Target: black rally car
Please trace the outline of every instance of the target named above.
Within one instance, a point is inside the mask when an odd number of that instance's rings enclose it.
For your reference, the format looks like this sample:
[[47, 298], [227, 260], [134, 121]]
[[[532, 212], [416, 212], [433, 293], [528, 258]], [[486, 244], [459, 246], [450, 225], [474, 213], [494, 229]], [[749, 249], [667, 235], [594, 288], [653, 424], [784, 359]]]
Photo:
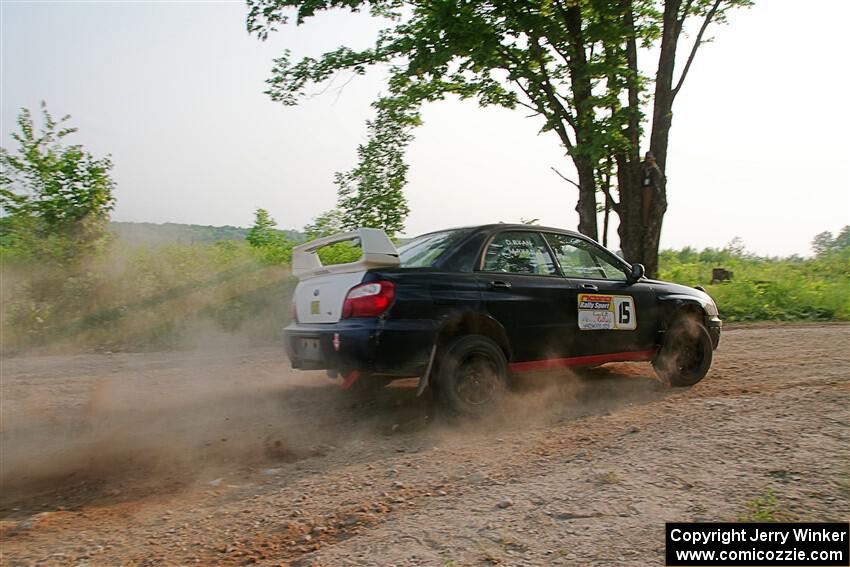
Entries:
[[[310, 242], [293, 250], [293, 272], [299, 279], [292, 305], [292, 322], [284, 331], [286, 347], [294, 369], [325, 369], [344, 378], [343, 387], [381, 386], [398, 377], [420, 377], [419, 393], [430, 385], [441, 402], [451, 410], [464, 413], [483, 411], [503, 395], [511, 374], [563, 367], [596, 365], [616, 361], [652, 361], [659, 376], [676, 386], [691, 386], [707, 375], [722, 327], [714, 301], [702, 290], [645, 278], [643, 265], [628, 263], [586, 237], [570, 231], [525, 225], [496, 224], [432, 232], [413, 239], [397, 249], [381, 230], [363, 229]], [[348, 240], [357, 241], [363, 250], [359, 262], [324, 267], [315, 252], [322, 247]]]

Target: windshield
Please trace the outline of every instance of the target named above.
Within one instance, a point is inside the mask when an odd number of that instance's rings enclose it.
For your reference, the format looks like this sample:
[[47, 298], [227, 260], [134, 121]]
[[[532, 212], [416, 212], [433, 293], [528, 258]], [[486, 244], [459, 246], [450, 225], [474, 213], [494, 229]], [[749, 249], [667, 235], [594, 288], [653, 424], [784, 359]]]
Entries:
[[458, 230], [448, 230], [419, 236], [406, 243], [398, 249], [401, 267], [431, 267], [439, 256], [461, 238], [466, 231]]

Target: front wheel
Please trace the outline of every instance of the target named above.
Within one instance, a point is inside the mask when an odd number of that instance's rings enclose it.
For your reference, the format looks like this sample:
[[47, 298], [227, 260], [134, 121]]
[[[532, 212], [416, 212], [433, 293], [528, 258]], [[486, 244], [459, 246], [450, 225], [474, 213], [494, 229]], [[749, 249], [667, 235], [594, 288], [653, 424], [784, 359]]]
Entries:
[[680, 387], [693, 386], [705, 377], [711, 365], [713, 356], [713, 346], [710, 335], [704, 325], [695, 318], [680, 318], [672, 323], [666, 332], [661, 350], [653, 363], [656, 372], [661, 379], [667, 381], [671, 386]]
[[491, 410], [504, 398], [507, 388], [507, 362], [504, 352], [493, 340], [481, 335], [469, 335], [456, 339], [446, 347], [440, 359], [435, 382], [435, 393], [441, 406], [451, 414], [457, 415], [480, 416]]

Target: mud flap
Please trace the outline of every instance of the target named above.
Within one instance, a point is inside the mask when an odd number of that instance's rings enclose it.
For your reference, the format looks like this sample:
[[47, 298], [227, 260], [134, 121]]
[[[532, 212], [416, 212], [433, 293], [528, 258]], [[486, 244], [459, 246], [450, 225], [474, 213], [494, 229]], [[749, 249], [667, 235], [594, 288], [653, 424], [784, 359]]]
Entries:
[[349, 373], [345, 378], [340, 387], [344, 390], [349, 390], [354, 384], [361, 376], [361, 374], [358, 370], [354, 370]]
[[428, 364], [425, 371], [418, 384], [416, 393], [417, 397], [421, 396], [425, 389], [429, 383], [430, 376], [433, 366], [437, 349], [437, 344], [435, 343], [432, 348]]

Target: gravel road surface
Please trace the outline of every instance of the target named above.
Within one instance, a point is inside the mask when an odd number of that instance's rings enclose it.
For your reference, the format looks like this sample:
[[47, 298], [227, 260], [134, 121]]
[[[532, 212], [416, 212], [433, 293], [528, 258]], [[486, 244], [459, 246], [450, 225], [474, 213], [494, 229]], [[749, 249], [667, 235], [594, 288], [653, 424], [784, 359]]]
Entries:
[[278, 349], [241, 347], [220, 342], [194, 352], [92, 354], [3, 358], [0, 391], [0, 565], [632, 565], [663, 565], [664, 521], [734, 521], [758, 508], [779, 518], [819, 521], [850, 519], [850, 325], [830, 324], [743, 327], [725, 330], [710, 375], [693, 389], [671, 389], [657, 381], [648, 363], [613, 364], [582, 372], [528, 376], [499, 414], [476, 423], [448, 424], [436, 417], [429, 399], [416, 397], [413, 383], [398, 382], [371, 399], [356, 399], [320, 373], [294, 372]]

